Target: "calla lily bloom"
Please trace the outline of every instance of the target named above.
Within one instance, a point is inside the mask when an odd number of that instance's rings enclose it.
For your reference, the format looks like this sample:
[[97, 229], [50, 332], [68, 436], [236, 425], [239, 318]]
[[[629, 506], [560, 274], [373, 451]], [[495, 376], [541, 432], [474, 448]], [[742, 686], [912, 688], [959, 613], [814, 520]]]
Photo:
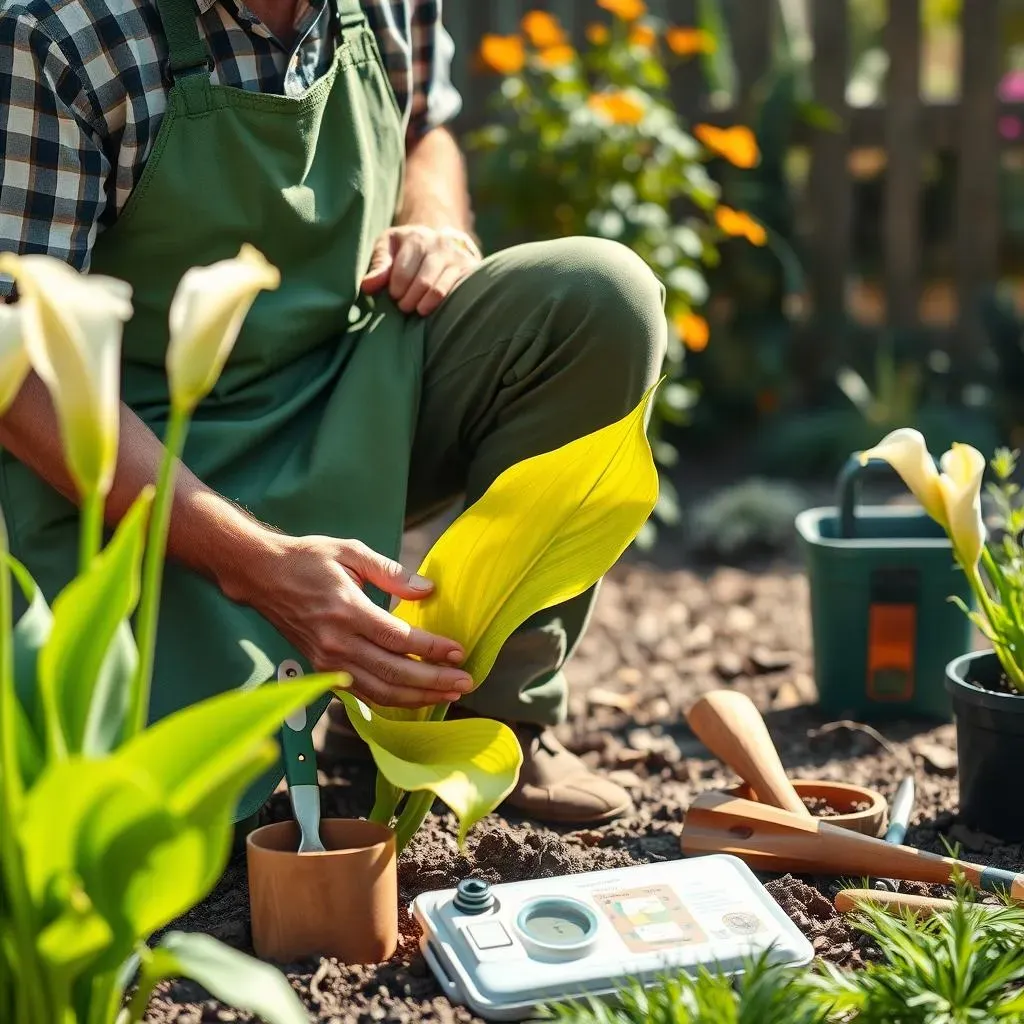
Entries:
[[120, 352], [124, 323], [132, 317], [131, 288], [126, 282], [100, 275], [82, 274], [57, 258], [45, 255], [18, 256], [11, 253], [0, 255], [0, 271], [10, 274], [18, 286], [25, 345], [33, 368], [49, 389], [58, 416], [68, 469], [82, 495], [105, 495], [110, 489], [116, 464], [119, 433]]
[[189, 412], [210, 392], [220, 375], [240, 332], [243, 323], [260, 291], [277, 289], [281, 274], [252, 245], [244, 244], [236, 257], [188, 270], [182, 277], [171, 303], [169, 314], [170, 337], [166, 361], [172, 405], [180, 411]]
[[18, 306], [0, 303], [0, 416], [7, 410], [19, 391], [31, 367], [23, 336], [22, 313]]
[[983, 551], [986, 535], [981, 509], [980, 495], [986, 460], [982, 454], [969, 445], [955, 443], [940, 459], [942, 472], [938, 481], [945, 508], [948, 533], [961, 564], [966, 568], [976, 566]]
[[927, 513], [945, 529], [948, 524], [944, 502], [939, 482], [939, 473], [929, 452], [923, 435], [917, 430], [909, 428], [900, 428], [887, 435], [879, 444], [860, 454], [861, 465], [866, 465], [870, 459], [879, 459], [885, 461], [897, 472], [911, 492], [924, 508]]

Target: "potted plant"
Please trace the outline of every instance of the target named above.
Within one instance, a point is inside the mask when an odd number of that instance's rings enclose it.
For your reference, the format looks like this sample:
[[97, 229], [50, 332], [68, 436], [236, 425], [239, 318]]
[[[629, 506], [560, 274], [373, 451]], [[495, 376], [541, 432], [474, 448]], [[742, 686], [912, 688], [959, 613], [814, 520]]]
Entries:
[[[522, 757], [514, 732], [501, 723], [484, 719], [445, 720], [448, 704], [416, 711], [371, 706], [345, 690], [337, 690], [353, 727], [369, 747], [378, 768], [376, 801], [368, 820], [326, 819], [321, 824], [325, 852], [298, 853], [295, 825], [289, 821], [259, 828], [247, 838], [253, 943], [260, 954], [282, 962], [320, 951], [350, 962], [376, 962], [391, 956], [397, 943], [397, 857], [420, 827], [435, 798], [443, 800], [459, 819], [459, 845], [474, 824], [497, 807], [515, 785]], [[655, 388], [651, 388], [631, 412], [608, 426], [510, 467], [448, 528], [427, 554], [418, 571], [435, 582], [434, 595], [422, 601], [400, 603], [394, 613], [411, 625], [457, 640], [466, 652], [464, 666], [477, 686], [483, 685], [508, 636], [534, 613], [583, 593], [604, 575], [636, 536], [652, 512], [658, 495], [658, 475], [646, 433]]]
[[946, 666], [946, 683], [956, 719], [961, 818], [968, 827], [1014, 842], [1024, 840], [1024, 802], [1005, 798], [1006, 781], [1024, 771], [1024, 546], [1020, 540], [1024, 524], [1024, 508], [1014, 505], [1019, 488], [1012, 480], [1017, 464], [1017, 453], [1001, 448], [990, 462], [995, 481], [987, 487], [995, 509], [992, 519], [994, 535], [990, 537], [982, 516], [981, 493], [987, 460], [970, 445], [954, 444], [936, 466], [919, 431], [904, 428], [891, 432], [874, 448], [862, 453], [861, 460], [883, 459], [895, 469], [930, 516], [943, 527], [951, 542], [955, 559], [965, 575], [978, 605], [974, 611], [955, 598], [992, 647], [962, 654]]

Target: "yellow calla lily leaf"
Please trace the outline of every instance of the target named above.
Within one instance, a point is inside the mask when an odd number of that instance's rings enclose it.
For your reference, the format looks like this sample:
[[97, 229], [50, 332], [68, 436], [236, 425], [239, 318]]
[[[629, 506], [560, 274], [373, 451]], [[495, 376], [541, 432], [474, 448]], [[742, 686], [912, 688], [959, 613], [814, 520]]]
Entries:
[[647, 411], [655, 390], [653, 386], [629, 415], [550, 452], [520, 462], [503, 472], [480, 498], [449, 527], [427, 554], [418, 572], [435, 583], [435, 592], [424, 601], [402, 601], [393, 613], [410, 624], [462, 643], [467, 655], [463, 666], [478, 686], [484, 682], [507, 638], [532, 615], [583, 593], [611, 568], [649, 518], [658, 496], [658, 475], [646, 433]]
[[352, 726], [370, 749], [379, 772], [391, 785], [404, 792], [431, 791], [455, 813], [459, 820], [459, 844], [463, 842], [472, 826], [496, 808], [516, 785], [522, 761], [522, 753], [514, 733], [506, 726], [493, 720], [478, 718], [436, 722], [428, 721], [401, 721], [381, 716], [348, 691], [336, 690], [336, 696], [343, 702]]

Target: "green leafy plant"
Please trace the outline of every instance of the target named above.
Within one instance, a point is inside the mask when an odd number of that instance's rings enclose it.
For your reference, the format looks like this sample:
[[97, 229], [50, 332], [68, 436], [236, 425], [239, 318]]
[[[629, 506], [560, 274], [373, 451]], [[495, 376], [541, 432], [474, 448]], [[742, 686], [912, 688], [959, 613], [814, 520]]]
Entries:
[[[486, 68], [503, 77], [493, 101], [494, 120], [468, 137], [482, 233], [500, 237], [503, 243], [573, 235], [592, 235], [620, 241], [643, 257], [665, 284], [667, 312], [673, 328], [665, 371], [670, 383], [659, 394], [651, 427], [657, 460], [667, 465], [675, 456], [659, 425], [685, 422], [697, 391], [686, 379], [686, 351], [702, 351], [709, 341], [709, 325], [699, 311], [709, 299], [705, 270], [718, 264], [720, 243], [738, 237], [760, 246], [770, 241], [764, 227], [744, 212], [720, 204], [720, 188], [707, 169], [716, 158], [748, 170], [760, 160], [757, 141], [746, 126], [685, 125], [670, 99], [670, 63], [701, 57], [713, 58], [719, 40], [708, 29], [672, 26], [647, 14], [641, 0], [600, 0], [599, 5], [613, 14], [611, 24], [597, 23], [587, 29], [587, 46], [579, 52], [569, 44], [560, 23], [550, 14], [535, 10], [523, 17], [520, 35], [484, 37], [479, 57]], [[658, 511], [673, 515], [663, 500]]]
[[859, 972], [845, 972], [827, 964], [822, 991], [832, 1003], [832, 1019], [856, 1021], [860, 1024], [944, 1024], [997, 1021], [1018, 1024], [1024, 1020], [1024, 911], [1019, 906], [991, 907], [970, 902], [966, 893], [960, 893], [953, 909], [921, 920], [910, 915], [893, 916], [874, 904], [864, 904], [855, 925], [881, 950], [883, 960]]
[[[145, 487], [105, 548], [102, 544], [102, 509], [117, 464], [120, 332], [132, 313], [128, 286], [110, 279], [80, 275], [51, 257], [0, 257], [0, 269], [11, 273], [19, 286], [20, 301], [0, 308], [0, 393], [6, 409], [31, 367], [48, 386], [59, 418], [67, 464], [81, 496], [79, 572], [49, 606], [27, 570], [8, 554], [6, 531], [0, 529], [0, 1017], [7, 1024], [119, 1024], [141, 1019], [154, 984], [168, 976], [187, 975], [275, 1024], [298, 1024], [307, 1017], [283, 975], [204, 936], [168, 933], [153, 950], [145, 941], [208, 894], [229, 857], [235, 807], [244, 789], [277, 759], [272, 736], [287, 716], [346, 680], [331, 676], [225, 694], [188, 708], [147, 728], [152, 658], [171, 489], [191, 410], [215, 381], [249, 307], [260, 290], [276, 287], [278, 273], [250, 248], [236, 258], [186, 274], [172, 308], [168, 369], [174, 412], [158, 488]], [[209, 379], [199, 389], [182, 386], [182, 360], [191, 374], [204, 367]], [[12, 579], [23, 593], [28, 611], [12, 624]], [[140, 985], [129, 1006], [122, 1005], [136, 966]], [[128, 622], [138, 609], [141, 615], [137, 644]]]
[[767, 953], [747, 963], [739, 979], [700, 968], [694, 975], [682, 974], [666, 977], [657, 985], [646, 989], [638, 982], [629, 982], [611, 1003], [592, 1000], [555, 1005], [542, 1014], [542, 1018], [566, 1024], [826, 1024], [828, 1003], [822, 997], [822, 990], [806, 973], [772, 962]]

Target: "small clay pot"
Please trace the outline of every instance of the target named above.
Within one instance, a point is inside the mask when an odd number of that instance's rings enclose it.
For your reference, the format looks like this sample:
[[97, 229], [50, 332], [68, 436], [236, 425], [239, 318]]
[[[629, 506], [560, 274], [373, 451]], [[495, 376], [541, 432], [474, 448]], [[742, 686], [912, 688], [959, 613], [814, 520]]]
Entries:
[[[886, 828], [887, 802], [881, 794], [871, 789], [850, 784], [828, 781], [792, 779], [792, 784], [799, 796], [822, 799], [836, 809], [844, 812], [837, 815], [822, 816], [820, 820], [873, 837], [880, 837]], [[734, 795], [757, 802], [757, 797], [745, 783], [728, 791]], [[857, 803], [866, 802], [870, 805], [866, 810], [854, 811], [848, 809]]]
[[311, 955], [329, 955], [346, 964], [377, 964], [390, 958], [396, 950], [398, 938], [398, 897], [395, 836], [392, 830], [376, 823], [353, 819], [323, 819], [319, 831], [327, 852], [298, 853], [299, 832], [293, 820], [277, 823], [254, 830], [246, 840], [252, 938], [255, 951], [259, 957], [284, 964]]

